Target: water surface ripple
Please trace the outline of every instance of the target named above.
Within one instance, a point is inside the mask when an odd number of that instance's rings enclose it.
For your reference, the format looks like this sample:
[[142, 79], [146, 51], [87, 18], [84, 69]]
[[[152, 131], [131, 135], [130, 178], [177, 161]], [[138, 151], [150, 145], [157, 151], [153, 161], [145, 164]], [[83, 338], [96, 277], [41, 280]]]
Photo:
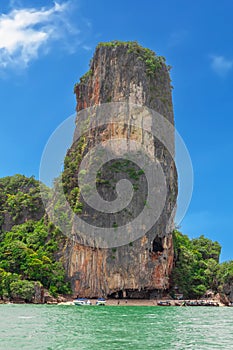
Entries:
[[183, 307], [147, 307], [113, 306], [100, 307], [88, 306], [87, 307], [46, 305], [0, 305], [0, 350], [11, 350], [71, 350], [75, 349], [80, 350], [116, 350], [120, 349], [124, 350], [137, 349], [144, 350], [148, 349], [177, 350], [188, 349], [207, 350], [233, 349], [233, 308]]

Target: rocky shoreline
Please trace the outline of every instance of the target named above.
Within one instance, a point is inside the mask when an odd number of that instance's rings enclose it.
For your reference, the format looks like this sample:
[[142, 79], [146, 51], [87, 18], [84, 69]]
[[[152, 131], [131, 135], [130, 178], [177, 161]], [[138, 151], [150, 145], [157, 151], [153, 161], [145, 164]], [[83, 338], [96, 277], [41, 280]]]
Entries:
[[[176, 307], [185, 306], [196, 306], [217, 307], [215, 306], [224, 307], [228, 307], [233, 305], [224, 303], [217, 298], [211, 298], [213, 299], [191, 300], [185, 300], [163, 299], [158, 299], [154, 300], [148, 299], [106, 299], [106, 306], [178, 306]], [[68, 298], [61, 297], [57, 298], [51, 298], [43, 303], [29, 303], [23, 300], [0, 300], [0, 304], [23, 304], [52, 305], [56, 305], [71, 306], [75, 305], [73, 301], [75, 298], [70, 297]], [[97, 304], [96, 303], [97, 299], [89, 299], [93, 305]]]

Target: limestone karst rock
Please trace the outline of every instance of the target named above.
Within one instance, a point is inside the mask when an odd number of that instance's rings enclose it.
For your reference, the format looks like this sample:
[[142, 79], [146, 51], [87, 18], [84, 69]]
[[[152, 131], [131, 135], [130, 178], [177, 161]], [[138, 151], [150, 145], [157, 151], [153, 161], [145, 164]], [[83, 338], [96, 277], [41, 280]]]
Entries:
[[[147, 139], [145, 130], [132, 129], [128, 120], [122, 128], [115, 128], [111, 123], [101, 126], [95, 125], [95, 130], [91, 131], [83, 137], [75, 141], [67, 153], [63, 175], [63, 181], [66, 195], [74, 209], [75, 213], [82, 218], [88, 218], [93, 225], [100, 225], [111, 228], [115, 228], [116, 234], [119, 226], [124, 225], [126, 221], [137, 216], [146, 204], [146, 180], [143, 174], [135, 165], [120, 159], [109, 163], [109, 168], [104, 170], [99, 179], [98, 188], [99, 192], [105, 199], [110, 201], [116, 199], [115, 184], [124, 176], [131, 181], [135, 190], [135, 198], [128, 208], [120, 212], [112, 215], [101, 213], [96, 214], [85, 202], [80, 194], [77, 176], [81, 160], [99, 140], [105, 141], [115, 137], [122, 138], [126, 137], [133, 138], [145, 145], [150, 144], [150, 151], [160, 164], [166, 179], [167, 193], [163, 211], [158, 220], [148, 232], [136, 240], [117, 247], [103, 248], [87, 246], [80, 241], [69, 241], [65, 250], [65, 262], [67, 273], [71, 281], [74, 293], [84, 297], [113, 296], [137, 297], [141, 298], [153, 296], [159, 291], [169, 289], [169, 278], [173, 263], [173, 253], [172, 234], [177, 192], [177, 176], [173, 158], [164, 145], [154, 138]], [[174, 124], [169, 68], [165, 63], [164, 57], [156, 56], [152, 51], [143, 48], [134, 42], [111, 42], [98, 45], [90, 65], [90, 70], [83, 76], [75, 87], [75, 92], [77, 100], [77, 113], [91, 106], [100, 106], [106, 103], [128, 103], [146, 107], [156, 111], [172, 124]], [[76, 131], [80, 128], [79, 116], [77, 116], [76, 125]], [[74, 224], [72, 230], [74, 235], [79, 235]], [[174, 152], [174, 134], [170, 135]]]

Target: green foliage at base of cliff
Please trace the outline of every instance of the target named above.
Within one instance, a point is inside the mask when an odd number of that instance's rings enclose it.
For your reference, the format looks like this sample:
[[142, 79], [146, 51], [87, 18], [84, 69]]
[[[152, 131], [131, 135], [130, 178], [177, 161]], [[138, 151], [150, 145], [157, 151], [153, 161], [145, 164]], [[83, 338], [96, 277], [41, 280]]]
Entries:
[[0, 179], [0, 282], [0, 297], [21, 298], [30, 301], [35, 290], [35, 282], [39, 283], [44, 287], [50, 290], [53, 294], [71, 292], [65, 277], [65, 271], [62, 264], [58, 258], [58, 254], [64, 244], [64, 237], [60, 232], [53, 224], [46, 221], [44, 206], [41, 197], [41, 191], [45, 192], [43, 197], [49, 199], [50, 194], [49, 189], [38, 181], [33, 177], [29, 178], [18, 174]]
[[21, 276], [17, 274], [7, 272], [2, 269], [0, 269], [0, 296], [3, 297], [17, 299], [23, 299], [28, 302], [32, 302], [35, 292], [35, 282], [26, 280], [23, 280]]
[[203, 235], [198, 238], [192, 239], [176, 230], [173, 233], [174, 255], [174, 268], [172, 274], [172, 281], [173, 289], [178, 291], [183, 294], [184, 298], [197, 298], [202, 297], [207, 290], [211, 290], [215, 292], [222, 292], [224, 288], [224, 285], [233, 283], [233, 261], [219, 264], [219, 258], [221, 250], [221, 246], [218, 242], [214, 242], [204, 237]]
[[218, 288], [219, 292], [223, 292], [225, 293], [227, 289], [231, 289], [233, 285], [233, 260], [229, 261], [228, 261], [221, 263], [217, 272]]
[[3, 234], [0, 244], [0, 296], [14, 297], [16, 296], [29, 300], [30, 298], [28, 297], [34, 288], [34, 282], [37, 281], [41, 283], [43, 287], [49, 289], [52, 294], [61, 293], [69, 293], [70, 289], [65, 277], [65, 271], [60, 261], [57, 261], [56, 256], [64, 240], [63, 236], [57, 228], [51, 223], [45, 223], [43, 219], [37, 222], [31, 220], [23, 224], [12, 227], [11, 231]]

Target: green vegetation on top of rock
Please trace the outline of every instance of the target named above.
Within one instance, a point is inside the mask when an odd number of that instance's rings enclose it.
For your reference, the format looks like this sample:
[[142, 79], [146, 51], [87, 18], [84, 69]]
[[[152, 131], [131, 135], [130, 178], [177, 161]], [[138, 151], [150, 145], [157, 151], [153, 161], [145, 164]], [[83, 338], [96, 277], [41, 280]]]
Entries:
[[157, 69], [161, 68], [165, 63], [165, 57], [161, 56], [157, 56], [155, 52], [148, 48], [145, 48], [142, 46], [136, 41], [119, 41], [115, 40], [117, 41], [103, 42], [99, 43], [97, 47], [97, 48], [106, 47], [117, 47], [124, 46], [128, 48], [128, 53], [134, 53], [138, 58], [139, 59], [145, 62], [146, 66], [146, 71], [149, 76], [153, 75]]
[[28, 178], [22, 175], [17, 174], [13, 176], [10, 176], [0, 179], [0, 233], [4, 226], [8, 231], [13, 225], [21, 223], [28, 219], [40, 219], [44, 214], [44, 209], [42, 201], [40, 192], [43, 187], [45, 194], [49, 199], [49, 191], [44, 185], [40, 186], [40, 182], [33, 177]]
[[[156, 55], [156, 53], [152, 50], [148, 48], [145, 48], [142, 46], [136, 41], [123, 41], [113, 40], [115, 41], [105, 42], [101, 42], [97, 45], [97, 49], [101, 48], [102, 47], [106, 47], [115, 48], [123, 46], [123, 47], [127, 47], [127, 51], [130, 55], [130, 53], [134, 53], [137, 57], [141, 61], [145, 62], [146, 68], [146, 72], [148, 76], [153, 76], [156, 71], [164, 66], [166, 61], [165, 57]], [[76, 91], [76, 89], [79, 84], [85, 84], [87, 81], [89, 77], [93, 75], [93, 71], [91, 67], [85, 74], [81, 77], [79, 82], [75, 84], [74, 89], [74, 94]], [[169, 71], [171, 67], [172, 66], [166, 66]], [[90, 67], [92, 62], [91, 60], [90, 65]]]

